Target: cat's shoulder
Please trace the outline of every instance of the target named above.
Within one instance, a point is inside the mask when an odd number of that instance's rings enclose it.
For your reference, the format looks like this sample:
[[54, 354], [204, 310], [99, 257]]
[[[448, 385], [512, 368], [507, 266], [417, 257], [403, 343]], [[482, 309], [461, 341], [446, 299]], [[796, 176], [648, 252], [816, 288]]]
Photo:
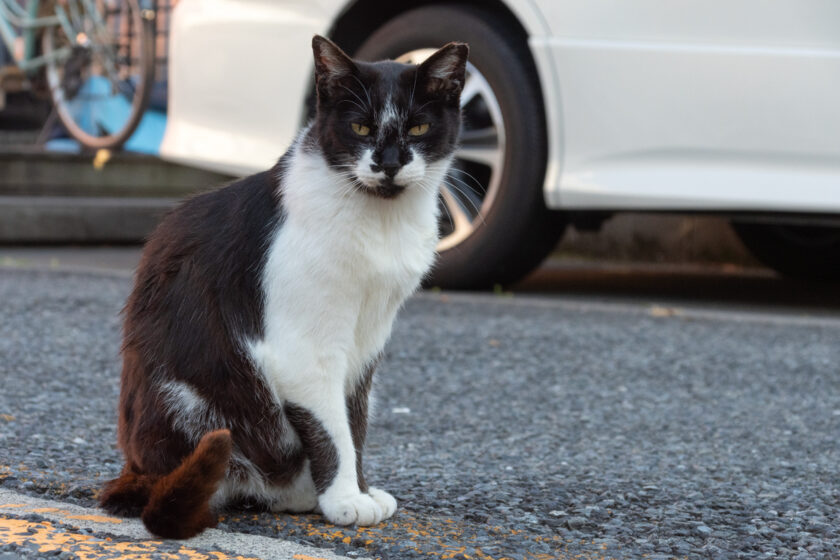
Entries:
[[243, 210], [250, 206], [260, 207], [272, 202], [279, 202], [278, 180], [276, 170], [272, 168], [231, 182], [208, 191], [193, 196], [183, 201], [174, 213], [201, 211], [228, 213], [232, 209]]
[[276, 165], [271, 168], [194, 195], [182, 201], [165, 215], [158, 228], [157, 234], [165, 234], [178, 229], [187, 228], [195, 232], [202, 230], [205, 226], [217, 231], [226, 226], [234, 227], [244, 221], [269, 220], [282, 210], [281, 192], [278, 186], [287, 158], [283, 157]]
[[278, 188], [278, 165], [271, 169], [240, 179], [206, 192], [197, 194], [183, 201], [165, 215], [148, 239], [144, 249], [143, 263], [152, 266], [156, 263], [170, 267], [186, 258], [198, 258], [203, 261], [214, 262], [220, 258], [233, 256], [251, 261], [260, 260], [262, 247], [273, 229], [282, 219], [281, 195]]

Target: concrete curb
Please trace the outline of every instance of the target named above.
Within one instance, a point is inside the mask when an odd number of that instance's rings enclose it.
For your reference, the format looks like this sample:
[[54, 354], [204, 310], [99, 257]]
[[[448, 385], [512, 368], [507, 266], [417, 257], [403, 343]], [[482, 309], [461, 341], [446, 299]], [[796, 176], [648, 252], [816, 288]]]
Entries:
[[97, 509], [37, 498], [8, 490], [0, 489], [0, 527], [4, 519], [15, 521], [11, 530], [4, 532], [5, 538], [15, 539], [16, 535], [39, 546], [44, 553], [54, 549], [69, 550], [76, 548], [88, 558], [114, 558], [123, 556], [128, 550], [136, 554], [145, 553], [153, 555], [160, 549], [175, 547], [179, 556], [190, 558], [215, 558], [220, 559], [245, 557], [272, 560], [348, 560], [347, 557], [335, 555], [327, 551], [272, 538], [210, 529], [193, 538], [181, 541], [162, 540], [150, 535], [138, 519], [115, 518]]
[[142, 241], [158, 222], [161, 216], [176, 203], [177, 199], [52, 196], [0, 196], [0, 241], [8, 243], [134, 243]]

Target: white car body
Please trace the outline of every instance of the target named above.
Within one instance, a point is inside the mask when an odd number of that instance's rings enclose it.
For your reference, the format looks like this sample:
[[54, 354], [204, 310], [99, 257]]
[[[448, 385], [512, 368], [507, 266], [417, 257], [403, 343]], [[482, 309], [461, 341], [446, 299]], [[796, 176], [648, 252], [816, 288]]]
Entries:
[[[539, 74], [547, 120], [549, 158], [544, 187], [547, 206], [557, 209], [732, 211], [840, 213], [840, 3], [836, 0], [741, 0], [710, 2], [706, 0], [504, 0], [529, 35], [528, 43]], [[173, 14], [169, 56], [170, 76], [168, 124], [161, 152], [165, 158], [238, 175], [268, 168], [289, 145], [303, 121], [312, 72], [310, 41], [313, 33], [327, 34], [350, 3], [346, 0], [181, 0]]]

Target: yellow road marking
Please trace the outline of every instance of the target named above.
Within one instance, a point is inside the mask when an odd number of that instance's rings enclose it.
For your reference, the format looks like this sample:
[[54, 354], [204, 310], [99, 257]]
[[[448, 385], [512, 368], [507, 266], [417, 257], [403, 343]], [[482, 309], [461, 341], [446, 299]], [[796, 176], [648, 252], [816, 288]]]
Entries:
[[[226, 514], [221, 519], [238, 523], [258, 522], [263, 526], [267, 520], [274, 527], [276, 536], [304, 536], [313, 537], [323, 542], [322, 546], [340, 542], [365, 548], [374, 554], [381, 545], [394, 546], [418, 553], [430, 560], [449, 560], [459, 555], [474, 560], [504, 560], [505, 556], [496, 551], [482, 550], [487, 541], [478, 535], [474, 524], [444, 517], [422, 515], [403, 509], [393, 518], [374, 527], [340, 527], [329, 524], [319, 515]], [[113, 554], [118, 546], [119, 556], [137, 560], [151, 553], [157, 553], [160, 542], [151, 540], [138, 521], [100, 515], [96, 510], [68, 505], [61, 507], [45, 507], [53, 504], [42, 500], [34, 500], [32, 504], [25, 505], [26, 500], [7, 492], [4, 503], [0, 502], [0, 517], [42, 512], [48, 520], [38, 523], [28, 522], [26, 537], [32, 539], [32, 529], [50, 532], [43, 528], [49, 523], [72, 524], [76, 521], [82, 527], [117, 535], [121, 543], [109, 543], [108, 553], [103, 552], [88, 556], [77, 554], [83, 560], [92, 560]], [[544, 553], [526, 552], [522, 555], [523, 560], [544, 560], [575, 557], [592, 559], [605, 557], [603, 549], [596, 553], [571, 554], [568, 547], [577, 548], [558, 535], [533, 535], [525, 531], [499, 526], [484, 527], [493, 538], [494, 543], [526, 549], [529, 542], [549, 545]], [[191, 544], [206, 550], [193, 557], [203, 560], [227, 560], [234, 557], [222, 552], [211, 541], [204, 544]], [[283, 557], [299, 560], [323, 560], [316, 550], [314, 556], [308, 556], [306, 550], [298, 550], [301, 554]], [[50, 526], [52, 531], [64, 532], [83, 544], [89, 540], [90, 535], [76, 534]], [[263, 555], [246, 544], [241, 548], [224, 547], [242, 554]], [[8, 542], [0, 524], [0, 544]], [[97, 539], [96, 546], [101, 547], [111, 539]], [[237, 538], [238, 533], [231, 533], [230, 538]], [[136, 550], [131, 548], [136, 544], [142, 548]]]
[[58, 550], [69, 550], [82, 560], [93, 560], [109, 558], [120, 558], [126, 560], [145, 560], [151, 557], [174, 560], [185, 556], [193, 560], [259, 560], [253, 557], [234, 556], [216, 551], [210, 552], [202, 552], [182, 545], [176, 553], [161, 552], [158, 547], [162, 542], [153, 540], [126, 542], [114, 542], [109, 538], [100, 538], [89, 535], [73, 533], [58, 527], [48, 521], [35, 522], [0, 516], [0, 543], [21, 545], [34, 543], [38, 548], [38, 552], [46, 554]]
[[[469, 524], [448, 518], [421, 516], [403, 509], [393, 518], [372, 527], [340, 527], [327, 523], [320, 515], [277, 515], [276, 526], [279, 533], [302, 534], [325, 542], [360, 543], [371, 552], [375, 552], [375, 544], [400, 545], [416, 553], [422, 554], [430, 559], [449, 560], [459, 555], [476, 560], [504, 560], [508, 557], [488, 554], [480, 548], [486, 541], [475, 534], [475, 528]], [[528, 541], [549, 544], [554, 554], [523, 553], [524, 560], [541, 560], [563, 558], [570, 558], [567, 548], [568, 544], [560, 536], [544, 536], [530, 535], [524, 531], [494, 526], [487, 529], [499, 543], [507, 541], [519, 541], [525, 546]], [[227, 514], [222, 520], [238, 522], [262, 521], [265, 514], [253, 514], [247, 515]], [[603, 556], [580, 555], [580, 558], [603, 558]]]

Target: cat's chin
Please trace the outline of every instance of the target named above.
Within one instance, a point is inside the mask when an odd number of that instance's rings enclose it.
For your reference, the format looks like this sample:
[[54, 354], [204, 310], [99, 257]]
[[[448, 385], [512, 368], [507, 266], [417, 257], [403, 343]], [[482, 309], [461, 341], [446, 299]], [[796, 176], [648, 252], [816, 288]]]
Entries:
[[397, 197], [406, 190], [406, 186], [396, 184], [392, 181], [384, 181], [374, 185], [365, 185], [360, 189], [369, 195], [385, 199], [393, 199]]

